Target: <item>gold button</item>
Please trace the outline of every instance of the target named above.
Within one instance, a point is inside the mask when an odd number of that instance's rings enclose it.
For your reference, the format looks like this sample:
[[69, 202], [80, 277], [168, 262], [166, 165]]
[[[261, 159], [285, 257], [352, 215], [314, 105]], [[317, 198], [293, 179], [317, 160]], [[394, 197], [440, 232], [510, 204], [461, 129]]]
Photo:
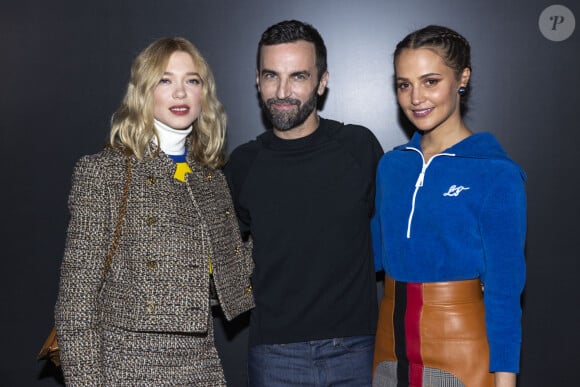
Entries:
[[236, 255], [237, 256], [239, 252], [239, 248], [237, 247], [235, 247], [234, 250], [234, 255]]
[[146, 311], [149, 313], [153, 313], [155, 310], [155, 306], [153, 302], [151, 301], [147, 301], [146, 306]]
[[147, 265], [150, 270], [154, 270], [158, 268], [158, 262], [155, 260], [149, 260], [147, 263]]
[[230, 210], [229, 209], [225, 211], [225, 215], [229, 216], [230, 214]]
[[156, 217], [152, 216], [147, 218], [146, 222], [148, 226], [151, 226], [157, 222], [157, 221]]
[[253, 287], [252, 289], [252, 285], [250, 285], [245, 288], [245, 293], [247, 294], [251, 294]]
[[149, 176], [148, 175], [147, 180], [148, 185], [154, 185], [156, 183], [156, 179], [155, 176]]
[[211, 172], [207, 174], [207, 180], [210, 181], [212, 180], [213, 176]]

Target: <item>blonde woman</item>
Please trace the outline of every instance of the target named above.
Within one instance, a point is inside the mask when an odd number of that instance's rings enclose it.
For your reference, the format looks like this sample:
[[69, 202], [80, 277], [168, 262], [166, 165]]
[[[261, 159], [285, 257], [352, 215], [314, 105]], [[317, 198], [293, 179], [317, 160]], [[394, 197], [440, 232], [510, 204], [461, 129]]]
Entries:
[[[226, 317], [231, 319], [254, 306], [249, 279], [252, 268], [250, 249], [241, 240], [227, 185], [219, 168], [223, 165], [226, 116], [215, 94], [215, 83], [209, 66], [196, 48], [184, 38], [163, 38], [152, 43], [139, 54], [133, 63], [129, 85], [121, 105], [113, 116], [108, 147], [99, 153], [81, 158], [75, 168], [69, 201], [70, 217], [55, 316], [57, 332], [61, 348], [61, 362], [67, 385], [97, 386], [128, 385], [180, 385], [213, 386], [226, 385], [214, 341], [211, 314], [212, 305], [220, 305]], [[127, 174], [125, 154], [130, 155], [131, 175], [124, 220], [110, 269], [104, 266], [112, 242]]]

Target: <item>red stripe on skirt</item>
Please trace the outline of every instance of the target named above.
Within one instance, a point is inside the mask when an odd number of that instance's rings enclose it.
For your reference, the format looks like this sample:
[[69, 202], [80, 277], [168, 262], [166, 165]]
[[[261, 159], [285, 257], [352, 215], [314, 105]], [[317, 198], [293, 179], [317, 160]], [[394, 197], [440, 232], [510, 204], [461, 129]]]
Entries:
[[405, 320], [405, 327], [407, 347], [407, 355], [409, 363], [409, 377], [410, 387], [422, 387], [423, 366], [423, 362], [421, 354], [420, 322], [423, 304], [423, 299], [422, 284], [418, 283], [407, 283], [407, 306]]

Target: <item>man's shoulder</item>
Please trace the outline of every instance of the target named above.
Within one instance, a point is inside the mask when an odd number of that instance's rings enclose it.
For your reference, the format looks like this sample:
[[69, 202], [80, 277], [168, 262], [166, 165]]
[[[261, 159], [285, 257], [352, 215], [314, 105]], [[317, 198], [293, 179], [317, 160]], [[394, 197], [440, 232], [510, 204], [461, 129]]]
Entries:
[[264, 149], [265, 135], [268, 133], [263, 133], [254, 139], [242, 144], [238, 145], [232, 152], [229, 158], [229, 162], [241, 162], [242, 160], [251, 159], [261, 150]]
[[267, 130], [262, 133], [258, 135], [253, 139], [239, 145], [234, 149], [232, 153], [239, 153], [256, 152], [268, 147], [272, 140], [273, 134], [272, 130]]
[[378, 159], [384, 153], [382, 147], [373, 132], [365, 126], [357, 124], [345, 124], [336, 120], [323, 119], [324, 124], [327, 129], [328, 136], [341, 144], [354, 155], [359, 155], [362, 153], [363, 157], [370, 156], [374, 159]]
[[253, 162], [261, 151], [266, 148], [267, 142], [268, 144], [270, 132], [266, 132], [261, 134], [254, 139], [242, 144], [238, 146], [232, 151], [224, 168], [224, 172], [228, 179], [233, 178], [233, 176], [245, 175]]
[[360, 124], [345, 123], [331, 119], [321, 118], [321, 120], [327, 128], [329, 136], [339, 139], [345, 139], [350, 141], [354, 140], [358, 141], [378, 143], [376, 137], [370, 129]]

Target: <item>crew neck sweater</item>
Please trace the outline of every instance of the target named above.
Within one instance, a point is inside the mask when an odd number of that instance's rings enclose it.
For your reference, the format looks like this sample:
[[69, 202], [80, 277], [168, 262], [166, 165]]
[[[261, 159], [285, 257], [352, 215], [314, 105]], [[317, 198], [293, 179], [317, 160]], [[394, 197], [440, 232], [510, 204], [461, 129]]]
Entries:
[[252, 278], [256, 307], [251, 313], [250, 345], [265, 344], [277, 344], [362, 335], [373, 335], [376, 329], [377, 309], [375, 278], [372, 262], [372, 251], [370, 235], [370, 222], [374, 209], [374, 180], [377, 163], [383, 152], [374, 135], [362, 126], [348, 125], [321, 118], [319, 126], [312, 134], [299, 139], [285, 140], [278, 137], [271, 131], [265, 132], [256, 139], [237, 148], [232, 154], [225, 170], [243, 234], [250, 234], [253, 240], [255, 269]]

